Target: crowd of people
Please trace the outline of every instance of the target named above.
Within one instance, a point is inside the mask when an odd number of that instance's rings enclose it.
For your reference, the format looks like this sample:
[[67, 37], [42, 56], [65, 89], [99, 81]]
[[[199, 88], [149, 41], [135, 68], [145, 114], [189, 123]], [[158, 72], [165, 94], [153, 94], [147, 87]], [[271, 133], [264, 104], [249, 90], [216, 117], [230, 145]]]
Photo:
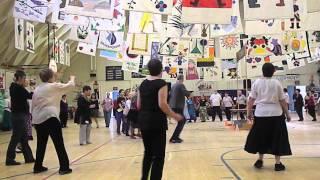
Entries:
[[[291, 119], [288, 109], [290, 103], [287, 89], [283, 89], [279, 81], [272, 79], [275, 69], [272, 64], [266, 63], [262, 69], [264, 77], [255, 81], [250, 92], [247, 97], [243, 91], [237, 91], [236, 97], [231, 97], [227, 91], [223, 92], [223, 97], [217, 90], [210, 96], [193, 97], [193, 92], [187, 90], [184, 84], [184, 75], [178, 75], [176, 83], [169, 90], [166, 82], [161, 79], [163, 64], [158, 60], [150, 60], [148, 67], [150, 75], [136, 90], [120, 90], [117, 98], [113, 99], [108, 92], [100, 103], [96, 86], [92, 93], [91, 86], [84, 86], [81, 93], [77, 99], [77, 108], [74, 115], [75, 123], [79, 124], [79, 144], [83, 146], [92, 143], [90, 135], [93, 120], [98, 128], [100, 127], [98, 119], [101, 106], [104, 115], [105, 127], [109, 129], [113, 114], [116, 122], [116, 133], [119, 135], [123, 134], [133, 139], [142, 138], [145, 150], [144, 154], [142, 172], [142, 180], [146, 180], [149, 176], [153, 180], [161, 179], [165, 159], [166, 137], [166, 132], [168, 128], [168, 117], [177, 120], [177, 125], [168, 142], [173, 143], [182, 143], [181, 133], [186, 122], [196, 122], [199, 116], [201, 122], [208, 121], [210, 115], [215, 122], [216, 114], [223, 122], [223, 110], [227, 121], [232, 121], [232, 109], [241, 109], [240, 114], [241, 120], [254, 121], [245, 145], [245, 150], [250, 153], [259, 153], [258, 159], [253, 166], [259, 169], [263, 167], [264, 154], [275, 154], [275, 171], [286, 170], [279, 157], [292, 154], [290, 147], [287, 129], [285, 121], [290, 121]], [[66, 94], [75, 87], [75, 77], [71, 76], [69, 82], [65, 84], [56, 82], [56, 73], [49, 69], [42, 69], [39, 74], [42, 83], [35, 88], [31, 88], [31, 93], [26, 89], [28, 85], [25, 72], [18, 70], [15, 74], [15, 80], [10, 87], [10, 100], [6, 104], [6, 115], [12, 123], [12, 136], [8, 147], [5, 164], [9, 166], [22, 164], [16, 161], [16, 148], [20, 145], [26, 163], [34, 163], [34, 173], [39, 173], [49, 170], [43, 164], [44, 157], [49, 136], [52, 140], [60, 163], [59, 175], [68, 174], [72, 172], [69, 166], [69, 159], [64, 144], [62, 129], [68, 127], [69, 110]], [[320, 103], [316, 99], [313, 91], [308, 92], [307, 96], [303, 98], [298, 88], [293, 97], [293, 102], [300, 121], [304, 121], [303, 112], [303, 106], [307, 110], [313, 121], [316, 121], [316, 113], [315, 106]], [[30, 132], [31, 126], [31, 121], [37, 133], [37, 146], [35, 159], [28, 143], [32, 136]]]

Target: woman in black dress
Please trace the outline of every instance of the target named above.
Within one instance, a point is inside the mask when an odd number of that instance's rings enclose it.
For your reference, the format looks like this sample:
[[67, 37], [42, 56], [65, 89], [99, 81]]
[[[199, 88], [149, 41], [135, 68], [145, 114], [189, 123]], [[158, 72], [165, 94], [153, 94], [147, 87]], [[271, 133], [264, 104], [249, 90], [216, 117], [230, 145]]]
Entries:
[[248, 106], [248, 118], [251, 122], [253, 118], [252, 110], [254, 102], [257, 105], [254, 113], [254, 124], [248, 135], [245, 147], [246, 152], [255, 154], [259, 152], [259, 157], [254, 166], [258, 169], [263, 168], [263, 162], [264, 154], [271, 154], [275, 156], [275, 171], [281, 171], [285, 170], [285, 166], [281, 163], [280, 158], [282, 156], [287, 156], [292, 154], [289, 142], [288, 133], [285, 118], [289, 121], [291, 120], [288, 110], [288, 108], [281, 84], [278, 80], [272, 79], [272, 77], [275, 71], [275, 67], [270, 63], [265, 63], [262, 68], [263, 74], [264, 77], [256, 80], [253, 85], [251, 93], [249, 97]]
[[98, 118], [99, 116], [99, 102], [97, 98], [95, 93], [93, 93], [92, 95], [91, 93], [90, 104], [91, 106], [92, 104], [92, 108], [90, 108], [90, 110], [91, 118], [95, 121], [97, 129], [98, 127], [99, 129], [99, 125], [97, 117]]
[[162, 64], [159, 60], [150, 60], [147, 66], [151, 75], [145, 80], [141, 84], [138, 93], [137, 108], [138, 106], [139, 112], [138, 119], [141, 130], [145, 151], [144, 155], [142, 173], [142, 180], [147, 180], [149, 176], [149, 172], [151, 172], [150, 180], [161, 180], [165, 157], [166, 137], [166, 130], [168, 129], [167, 120], [167, 115], [179, 121], [183, 119], [182, 116], [172, 111], [169, 106], [167, 102], [168, 90], [167, 83], [161, 79], [163, 69]]

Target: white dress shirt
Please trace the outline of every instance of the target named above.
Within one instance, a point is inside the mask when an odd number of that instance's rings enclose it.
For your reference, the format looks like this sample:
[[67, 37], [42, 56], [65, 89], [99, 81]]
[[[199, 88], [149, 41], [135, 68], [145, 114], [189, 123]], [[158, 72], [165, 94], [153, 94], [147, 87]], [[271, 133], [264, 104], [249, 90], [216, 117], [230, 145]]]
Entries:
[[55, 117], [59, 120], [60, 104], [61, 96], [74, 88], [75, 84], [74, 81], [70, 81], [66, 84], [58, 83], [45, 83], [41, 84], [35, 89], [32, 100], [32, 118], [33, 116], [32, 123], [35, 124], [40, 124], [44, 122], [50, 118]]
[[212, 107], [216, 106], [220, 106], [221, 104], [222, 97], [221, 96], [219, 93], [215, 93], [211, 95], [210, 98], [211, 106], [214, 106]]
[[223, 103], [224, 107], [232, 107], [233, 103], [233, 101], [231, 97], [229, 95], [228, 97], [224, 97], [223, 99]]

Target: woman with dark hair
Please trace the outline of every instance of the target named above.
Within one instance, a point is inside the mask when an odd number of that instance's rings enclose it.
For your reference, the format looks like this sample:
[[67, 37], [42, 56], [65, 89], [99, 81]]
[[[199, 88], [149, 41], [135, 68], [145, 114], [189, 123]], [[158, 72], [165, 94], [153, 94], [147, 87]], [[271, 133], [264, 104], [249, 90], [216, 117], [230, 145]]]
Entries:
[[69, 168], [69, 159], [65, 148], [64, 143], [61, 126], [61, 123], [59, 119], [59, 108], [60, 97], [64, 94], [72, 90], [75, 86], [75, 77], [73, 76], [70, 77], [70, 81], [66, 84], [58, 83], [56, 81], [56, 74], [50, 69], [42, 69], [39, 75], [42, 82], [35, 90], [32, 101], [32, 109], [33, 123], [35, 127], [37, 134], [37, 140], [36, 161], [34, 165], [34, 173], [40, 173], [48, 170], [49, 169], [43, 166], [43, 162], [49, 135], [53, 142], [59, 161], [60, 166], [59, 173], [61, 175], [68, 174], [73, 171]]
[[64, 94], [61, 99], [60, 104], [60, 113], [59, 117], [61, 121], [61, 124], [62, 128], [66, 128], [67, 127], [68, 113], [68, 105], [66, 97], [68, 97]]
[[264, 154], [271, 154], [275, 156], [275, 164], [274, 171], [281, 171], [285, 170], [285, 166], [281, 163], [280, 158], [282, 156], [292, 155], [289, 141], [287, 128], [285, 120], [287, 117], [287, 121], [291, 120], [288, 110], [288, 108], [282, 86], [278, 80], [272, 79], [272, 77], [275, 71], [275, 67], [270, 63], [265, 63], [262, 68], [263, 74], [264, 77], [257, 80], [253, 84], [251, 93], [249, 97], [247, 114], [250, 121], [253, 120], [252, 108], [254, 103], [256, 103], [256, 107], [254, 115], [254, 121], [253, 126], [248, 135], [245, 147], [246, 151], [254, 154], [259, 153], [258, 159], [254, 165], [257, 169], [263, 168], [263, 162]]
[[90, 103], [91, 87], [86, 85], [82, 89], [82, 93], [80, 97], [79, 97], [77, 101], [79, 116], [79, 122], [80, 126], [79, 137], [80, 145], [91, 144], [90, 138], [91, 132], [91, 126], [92, 122], [90, 114], [90, 109], [95, 107], [96, 106]]
[[96, 93], [92, 93], [94, 94], [91, 94], [90, 103], [91, 106], [92, 104], [92, 108], [90, 108], [90, 111], [91, 117], [95, 122], [96, 123], [96, 127], [99, 128], [99, 123], [97, 118], [99, 117], [99, 102], [96, 96]]
[[[125, 107], [125, 103], [124, 90], [121, 89], [119, 92], [119, 96], [116, 101], [115, 106], [115, 116], [117, 123], [117, 134], [120, 135], [121, 135], [120, 130], [121, 126], [121, 122], [122, 124], [124, 120], [124, 116], [123, 112]], [[122, 131], [124, 133], [125, 133], [123, 128]]]
[[162, 176], [163, 169], [165, 157], [166, 139], [166, 131], [168, 128], [167, 119], [167, 115], [179, 121], [183, 119], [182, 116], [172, 111], [167, 102], [168, 90], [167, 83], [161, 79], [163, 70], [162, 63], [158, 60], [150, 60], [147, 66], [151, 75], [145, 80], [141, 84], [138, 93], [137, 105], [139, 112], [138, 119], [141, 130], [144, 147], [145, 148], [144, 155], [142, 171], [142, 180], [147, 180], [149, 177], [149, 171], [151, 174], [149, 179], [156, 180], [161, 180]]

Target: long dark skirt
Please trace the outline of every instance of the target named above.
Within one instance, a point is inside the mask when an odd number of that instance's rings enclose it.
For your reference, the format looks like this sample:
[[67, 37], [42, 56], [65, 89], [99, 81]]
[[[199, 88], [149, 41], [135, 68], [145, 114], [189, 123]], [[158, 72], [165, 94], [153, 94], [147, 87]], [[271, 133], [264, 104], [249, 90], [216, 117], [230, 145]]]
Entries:
[[285, 116], [280, 116], [278, 117], [256, 117], [252, 128], [249, 133], [247, 139], [245, 146], [245, 152], [256, 154], [256, 153], [265, 154], [270, 154], [280, 156], [285, 156], [292, 155], [291, 149], [290, 147], [287, 128], [285, 120]]

